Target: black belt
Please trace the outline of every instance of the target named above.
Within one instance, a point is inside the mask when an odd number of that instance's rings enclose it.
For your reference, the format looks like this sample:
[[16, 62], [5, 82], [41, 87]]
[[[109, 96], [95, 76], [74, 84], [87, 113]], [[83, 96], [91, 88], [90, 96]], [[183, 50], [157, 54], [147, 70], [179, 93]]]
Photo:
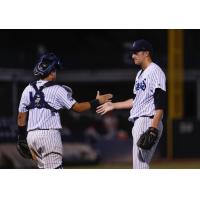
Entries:
[[148, 116], [144, 115], [142, 116], [133, 118], [133, 122], [134, 124], [136, 120], [141, 117], [147, 117], [151, 119], [155, 118], [154, 117], [154, 115], [152, 116]]
[[49, 130], [47, 131], [52, 130], [62, 130], [60, 129], [40, 129], [36, 128], [38, 129], [34, 129], [27, 131], [29, 132], [30, 131], [43, 130]]

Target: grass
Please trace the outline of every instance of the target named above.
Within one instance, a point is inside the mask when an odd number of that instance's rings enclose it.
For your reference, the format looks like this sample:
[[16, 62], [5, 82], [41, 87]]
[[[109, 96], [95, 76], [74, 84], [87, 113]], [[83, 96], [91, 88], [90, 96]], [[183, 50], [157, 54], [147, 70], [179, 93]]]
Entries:
[[151, 167], [151, 168], [156, 169], [200, 169], [200, 160], [188, 159], [183, 159], [179, 160], [167, 161], [165, 160], [152, 162]]
[[[200, 169], [200, 160], [196, 159], [195, 160], [191, 159], [181, 159], [179, 160], [174, 160], [170, 161], [164, 160], [157, 160], [152, 162], [150, 166], [151, 169]], [[132, 169], [132, 163], [99, 163], [101, 164], [83, 165], [75, 165], [65, 166], [66, 169]]]

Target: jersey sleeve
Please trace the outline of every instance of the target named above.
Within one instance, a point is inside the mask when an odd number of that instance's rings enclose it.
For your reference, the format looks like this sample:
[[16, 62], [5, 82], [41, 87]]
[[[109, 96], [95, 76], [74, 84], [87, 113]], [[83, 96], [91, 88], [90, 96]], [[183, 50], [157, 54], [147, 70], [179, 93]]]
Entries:
[[60, 86], [57, 92], [57, 100], [62, 107], [65, 108], [70, 109], [76, 102], [76, 101], [72, 96], [72, 89], [66, 86]]
[[156, 89], [159, 88], [164, 91], [166, 91], [166, 78], [164, 72], [161, 70], [156, 70], [152, 75], [153, 92], [155, 92]]
[[26, 109], [26, 105], [27, 107], [30, 103], [30, 99], [29, 96], [28, 87], [26, 87], [23, 92], [21, 98], [18, 110], [20, 112], [28, 112], [28, 110]]

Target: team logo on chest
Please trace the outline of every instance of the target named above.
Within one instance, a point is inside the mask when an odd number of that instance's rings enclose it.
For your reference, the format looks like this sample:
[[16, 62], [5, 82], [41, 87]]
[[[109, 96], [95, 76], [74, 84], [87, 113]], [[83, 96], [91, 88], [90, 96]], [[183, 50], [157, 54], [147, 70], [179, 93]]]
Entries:
[[146, 88], [146, 82], [145, 84], [146, 80], [145, 78], [142, 82], [138, 82], [138, 84], [136, 81], [136, 91], [140, 90], [140, 89], [144, 91]]

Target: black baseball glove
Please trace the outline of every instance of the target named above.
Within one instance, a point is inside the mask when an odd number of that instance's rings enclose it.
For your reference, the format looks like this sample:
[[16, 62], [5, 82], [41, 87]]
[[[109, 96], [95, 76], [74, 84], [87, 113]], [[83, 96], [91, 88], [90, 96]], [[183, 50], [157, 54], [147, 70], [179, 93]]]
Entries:
[[148, 150], [152, 148], [152, 147], [155, 143], [158, 137], [158, 129], [157, 129], [153, 127], [149, 127], [146, 132], [145, 132], [142, 134], [137, 142], [137, 146], [141, 148], [141, 149]]
[[17, 134], [17, 149], [21, 156], [27, 159], [32, 159], [32, 156], [29, 148], [27, 142], [26, 138], [27, 136], [26, 128], [24, 127], [18, 127]]

